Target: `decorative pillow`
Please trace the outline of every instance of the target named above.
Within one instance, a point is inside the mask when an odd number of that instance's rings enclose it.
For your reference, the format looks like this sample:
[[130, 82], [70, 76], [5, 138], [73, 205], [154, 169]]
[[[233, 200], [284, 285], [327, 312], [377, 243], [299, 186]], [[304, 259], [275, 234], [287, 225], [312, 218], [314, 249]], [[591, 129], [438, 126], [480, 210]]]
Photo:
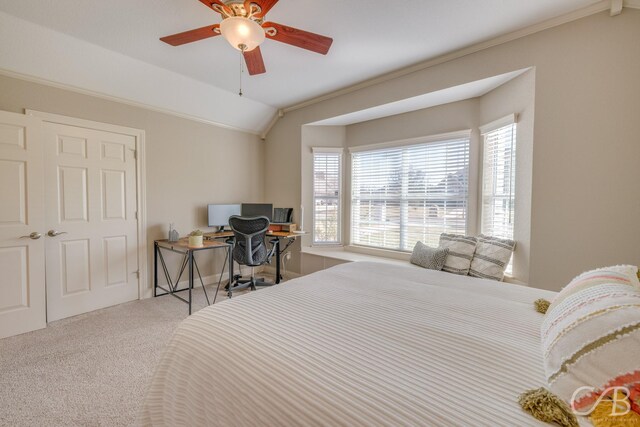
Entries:
[[487, 236], [481, 234], [478, 238], [478, 242], [474, 253], [469, 272], [469, 276], [501, 281], [504, 279], [504, 272], [510, 260], [516, 245], [515, 241], [507, 239], [503, 239]]
[[560, 292], [552, 302], [551, 306], [548, 308], [547, 313], [551, 313], [555, 307], [567, 298], [581, 290], [603, 284], [616, 284], [634, 286], [640, 288], [640, 282], [637, 277], [638, 267], [629, 265], [616, 265], [597, 269], [585, 272], [576, 277], [566, 286]]
[[451, 273], [462, 275], [468, 275], [477, 242], [476, 237], [444, 233], [442, 233], [440, 237], [439, 244], [440, 248], [448, 248], [449, 252], [447, 256], [442, 270]]
[[600, 402], [602, 396], [608, 396], [615, 391], [612, 387], [624, 387], [630, 392], [640, 388], [640, 289], [630, 277], [636, 274], [637, 268], [628, 266], [618, 266], [591, 271], [580, 275], [563, 289], [547, 312], [541, 327], [541, 338], [545, 373], [551, 391], [570, 404], [578, 413], [586, 415]]
[[419, 241], [414, 247], [410, 261], [412, 263], [427, 269], [438, 270], [442, 270], [446, 259], [449, 252], [449, 248], [433, 248], [426, 245]]

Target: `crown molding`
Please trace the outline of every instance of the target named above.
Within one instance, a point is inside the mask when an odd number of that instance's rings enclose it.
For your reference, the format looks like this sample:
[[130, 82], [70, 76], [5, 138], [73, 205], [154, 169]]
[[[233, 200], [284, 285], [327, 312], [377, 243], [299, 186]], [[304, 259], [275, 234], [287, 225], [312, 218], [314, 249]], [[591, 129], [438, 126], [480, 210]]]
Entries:
[[261, 132], [260, 137], [263, 141], [267, 138], [268, 134], [278, 121], [278, 120], [284, 116], [284, 111], [282, 110], [278, 110], [263, 132]]
[[[331, 99], [392, 80], [447, 62], [521, 38], [589, 16], [605, 11], [611, 10], [611, 0], [602, 0], [592, 5], [580, 9], [504, 35], [431, 59], [421, 63], [370, 79], [360, 83], [287, 107], [281, 110], [285, 113], [297, 110]], [[624, 7], [640, 8], [640, 0], [624, 0]]]
[[261, 133], [254, 130], [240, 128], [195, 116], [138, 102], [85, 89], [71, 85], [56, 82], [42, 78], [24, 74], [9, 70], [0, 68], [0, 75], [42, 85], [64, 90], [105, 100], [119, 103], [134, 107], [169, 115], [180, 118], [196, 122], [214, 126], [229, 130], [252, 134], [260, 137]]

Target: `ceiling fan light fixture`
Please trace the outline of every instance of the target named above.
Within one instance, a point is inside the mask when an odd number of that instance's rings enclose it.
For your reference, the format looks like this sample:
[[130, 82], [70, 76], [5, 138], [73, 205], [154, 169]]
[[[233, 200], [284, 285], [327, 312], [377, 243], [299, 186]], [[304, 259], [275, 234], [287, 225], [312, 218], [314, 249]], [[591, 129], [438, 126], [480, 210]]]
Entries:
[[222, 21], [220, 25], [220, 30], [222, 35], [234, 48], [244, 52], [253, 50], [261, 44], [265, 39], [265, 31], [258, 23], [248, 18], [236, 16], [227, 18]]

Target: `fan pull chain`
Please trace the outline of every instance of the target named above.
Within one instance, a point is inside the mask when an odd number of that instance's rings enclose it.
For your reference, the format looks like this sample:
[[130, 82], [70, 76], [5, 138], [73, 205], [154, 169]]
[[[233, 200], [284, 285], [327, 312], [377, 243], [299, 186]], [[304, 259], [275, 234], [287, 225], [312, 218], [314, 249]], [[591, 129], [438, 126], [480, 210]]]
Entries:
[[243, 96], [242, 85], [242, 79], [244, 71], [244, 67], [243, 65], [244, 59], [243, 55], [246, 47], [243, 48], [244, 45], [240, 45], [240, 68], [239, 85], [240, 89], [239, 90], [239, 96], [241, 97]]

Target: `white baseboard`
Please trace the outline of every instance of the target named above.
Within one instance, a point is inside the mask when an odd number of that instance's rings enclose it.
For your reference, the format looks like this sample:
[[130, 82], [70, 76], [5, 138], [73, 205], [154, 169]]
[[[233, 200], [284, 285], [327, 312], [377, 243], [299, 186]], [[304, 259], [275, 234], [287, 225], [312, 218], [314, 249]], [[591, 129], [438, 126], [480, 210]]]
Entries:
[[[289, 280], [301, 277], [302, 275], [298, 273], [292, 272], [286, 272], [283, 276], [285, 280]], [[264, 266], [264, 270], [263, 271], [268, 274], [275, 275], [275, 267], [269, 266]]]

